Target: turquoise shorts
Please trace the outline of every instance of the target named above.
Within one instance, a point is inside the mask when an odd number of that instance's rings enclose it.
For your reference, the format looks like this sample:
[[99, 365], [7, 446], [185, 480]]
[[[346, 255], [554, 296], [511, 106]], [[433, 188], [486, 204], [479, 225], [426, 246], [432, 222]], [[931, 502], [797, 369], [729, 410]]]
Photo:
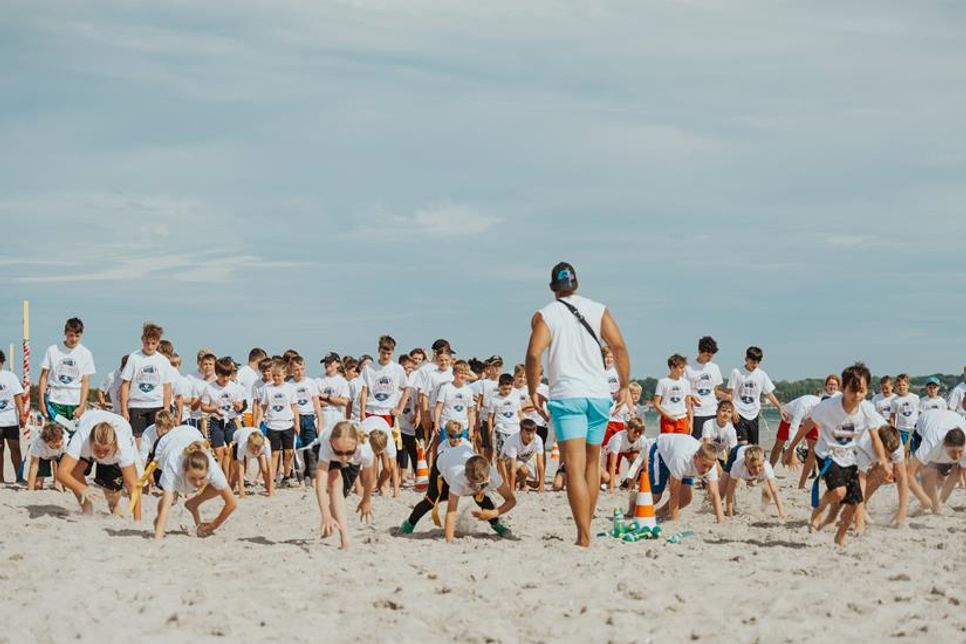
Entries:
[[600, 445], [603, 439], [613, 403], [612, 399], [608, 398], [593, 399], [587, 398], [572, 398], [560, 400], [552, 400], [547, 403], [548, 408], [557, 440], [562, 442], [577, 439], [584, 439], [588, 445]]

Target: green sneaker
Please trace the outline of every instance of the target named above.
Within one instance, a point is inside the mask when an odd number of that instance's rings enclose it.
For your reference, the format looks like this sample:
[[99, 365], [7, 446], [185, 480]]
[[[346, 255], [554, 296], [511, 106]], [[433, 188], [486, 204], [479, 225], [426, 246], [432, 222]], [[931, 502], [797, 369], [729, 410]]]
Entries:
[[500, 523], [491, 524], [492, 529], [502, 538], [505, 538], [509, 533], [509, 528]]
[[414, 530], [414, 526], [407, 521], [409, 520], [403, 522], [400, 528], [401, 533], [406, 534], [412, 534]]

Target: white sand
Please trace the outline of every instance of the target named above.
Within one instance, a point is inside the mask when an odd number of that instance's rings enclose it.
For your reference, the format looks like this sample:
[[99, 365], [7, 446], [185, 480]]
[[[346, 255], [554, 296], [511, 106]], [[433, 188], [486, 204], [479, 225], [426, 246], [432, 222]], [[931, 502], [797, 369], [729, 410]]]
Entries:
[[[798, 475], [780, 481], [792, 519], [783, 525], [759, 508], [759, 490], [740, 489], [739, 505], [747, 514], [716, 527], [707, 511], [687, 511], [679, 525], [665, 530], [694, 529], [698, 535], [678, 545], [654, 542], [627, 544], [601, 537], [589, 551], [575, 548], [564, 494], [525, 495], [509, 520], [515, 540], [496, 540], [486, 525], [473, 522], [471, 533], [448, 547], [427, 515], [412, 537], [393, 536], [417, 497], [410, 489], [400, 499], [376, 498], [373, 525], [353, 524], [354, 550], [340, 553], [336, 538], [323, 542], [317, 535], [319, 516], [310, 490], [282, 490], [277, 498], [248, 497], [218, 534], [203, 541], [177, 527], [190, 519], [175, 508], [169, 528], [177, 531], [159, 543], [149, 539], [155, 501], [151, 500], [142, 524], [107, 516], [102, 502], [94, 519], [79, 517], [73, 497], [51, 491], [32, 493], [10, 487], [0, 490], [2, 604], [0, 642], [124, 641], [131, 635], [142, 641], [416, 641], [571, 641], [658, 642], [699, 641], [772, 642], [833, 641], [839, 633], [854, 641], [897, 638], [938, 642], [966, 642], [966, 498], [957, 489], [945, 516], [915, 516], [902, 531], [884, 527], [895, 500], [891, 487], [874, 499], [870, 532], [837, 553], [830, 533], [810, 535], [805, 527], [808, 494], [791, 489]], [[594, 527], [605, 530], [615, 501], [603, 495]], [[70, 580], [57, 590], [57, 579]]]

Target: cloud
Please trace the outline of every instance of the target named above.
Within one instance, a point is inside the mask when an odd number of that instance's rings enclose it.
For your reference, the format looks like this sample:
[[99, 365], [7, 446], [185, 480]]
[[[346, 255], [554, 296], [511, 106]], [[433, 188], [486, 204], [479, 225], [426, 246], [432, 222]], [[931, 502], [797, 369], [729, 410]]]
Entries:
[[414, 238], [428, 238], [438, 240], [451, 240], [482, 235], [503, 222], [502, 218], [494, 216], [469, 205], [446, 202], [416, 209], [411, 215], [397, 215], [388, 213], [379, 208], [375, 209], [368, 222], [352, 231], [353, 236], [383, 239]]

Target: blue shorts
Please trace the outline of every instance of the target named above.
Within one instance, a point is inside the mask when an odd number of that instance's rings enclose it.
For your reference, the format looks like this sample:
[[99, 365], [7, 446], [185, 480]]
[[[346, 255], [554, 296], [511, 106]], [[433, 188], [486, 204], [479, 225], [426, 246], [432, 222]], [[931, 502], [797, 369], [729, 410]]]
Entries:
[[908, 446], [912, 453], [917, 452], [922, 442], [922, 438], [917, 431], [911, 432], [911, 444], [910, 441], [910, 432], [905, 430], [899, 430], [900, 435], [903, 445]]
[[[648, 472], [651, 489], [653, 495], [658, 496], [662, 495], [666, 488], [670, 475], [669, 470], [661, 458], [657, 450], [657, 443], [655, 442], [651, 447], [648, 459]], [[684, 478], [681, 482], [682, 485], [693, 485], [693, 478]]]
[[600, 445], [603, 439], [613, 403], [610, 398], [593, 399], [587, 398], [573, 398], [561, 400], [552, 400], [547, 403], [557, 440], [563, 442], [575, 439], [584, 439], [588, 445]]
[[736, 446], [730, 450], [726, 461], [723, 467], [724, 471], [730, 474], [732, 468], [737, 458], [737, 454], [739, 450], [742, 446]]

